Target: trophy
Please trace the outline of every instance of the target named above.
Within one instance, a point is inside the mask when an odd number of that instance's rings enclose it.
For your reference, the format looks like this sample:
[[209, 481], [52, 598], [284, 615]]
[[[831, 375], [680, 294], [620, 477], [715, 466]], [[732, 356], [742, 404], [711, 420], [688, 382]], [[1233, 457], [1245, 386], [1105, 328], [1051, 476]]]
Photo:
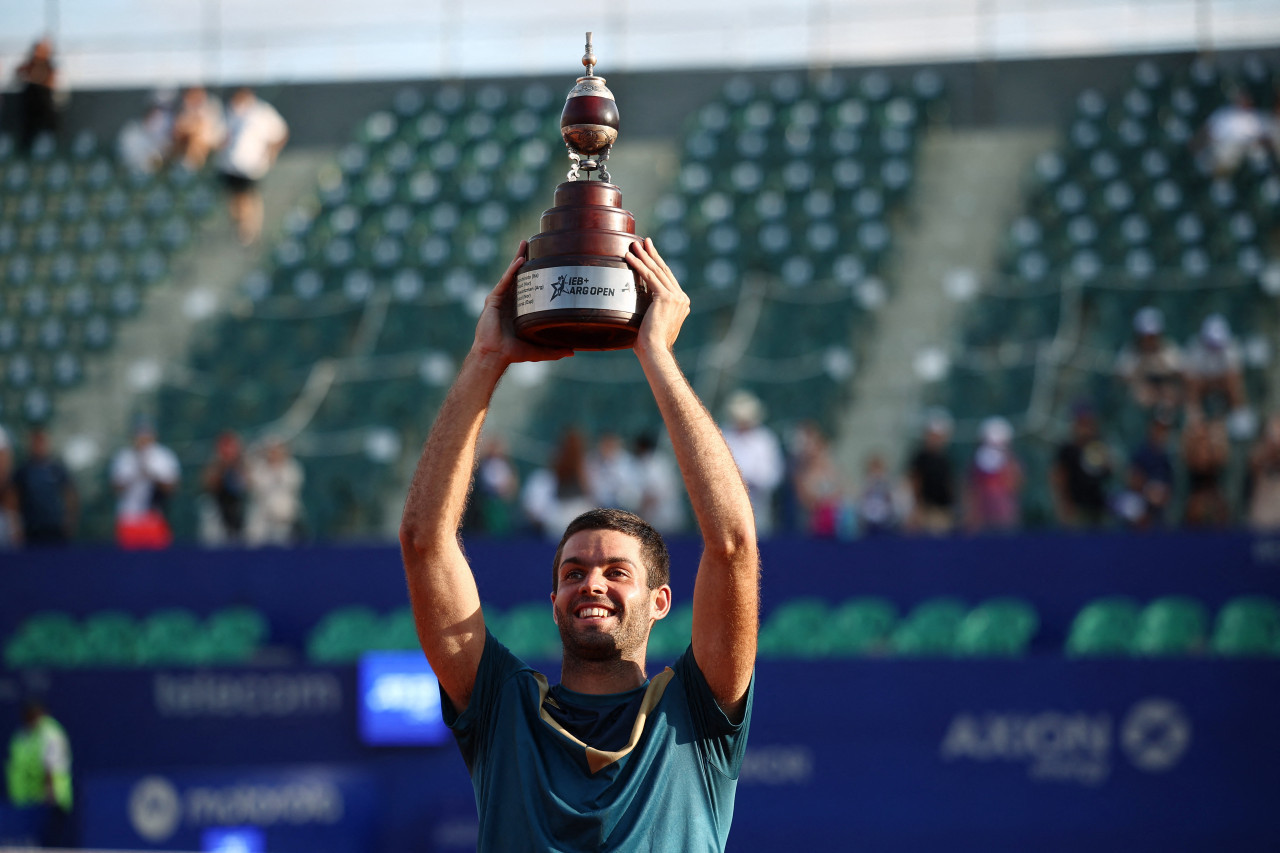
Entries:
[[542, 345], [583, 350], [614, 350], [632, 347], [650, 298], [625, 260], [630, 244], [637, 241], [634, 215], [621, 208], [621, 190], [611, 182], [606, 163], [618, 133], [619, 117], [616, 103], [603, 78], [594, 74], [596, 59], [592, 49], [592, 34], [588, 31], [583, 62], [587, 73], [570, 90], [561, 116], [561, 131], [572, 165], [566, 180], [554, 192], [554, 206], [542, 213], [539, 233], [528, 241], [528, 256], [516, 279], [515, 333], [520, 339]]

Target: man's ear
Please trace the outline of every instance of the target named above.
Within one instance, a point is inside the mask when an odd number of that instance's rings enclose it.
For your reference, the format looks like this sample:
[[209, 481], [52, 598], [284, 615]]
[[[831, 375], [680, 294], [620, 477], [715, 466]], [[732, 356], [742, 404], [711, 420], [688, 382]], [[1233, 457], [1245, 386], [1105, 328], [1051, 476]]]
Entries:
[[552, 613], [553, 623], [558, 626], [558, 616], [555, 605], [556, 597], [556, 592], [550, 593], [550, 598], [552, 605]]
[[669, 585], [664, 585], [658, 589], [653, 591], [653, 603], [652, 612], [656, 621], [666, 617], [670, 613], [672, 602], [672, 595]]

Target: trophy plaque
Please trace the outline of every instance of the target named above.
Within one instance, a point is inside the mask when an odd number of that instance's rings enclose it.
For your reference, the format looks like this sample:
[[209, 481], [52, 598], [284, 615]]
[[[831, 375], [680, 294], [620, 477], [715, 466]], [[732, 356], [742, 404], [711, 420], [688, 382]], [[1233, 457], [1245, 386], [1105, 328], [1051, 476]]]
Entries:
[[589, 31], [582, 61], [588, 74], [578, 79], [567, 97], [561, 119], [561, 131], [572, 165], [566, 180], [555, 189], [553, 206], [541, 215], [540, 233], [528, 240], [528, 256], [516, 279], [515, 333], [523, 340], [542, 345], [583, 350], [614, 350], [632, 347], [650, 298], [625, 259], [630, 244], [637, 241], [634, 215], [621, 208], [621, 190], [611, 182], [606, 162], [618, 134], [619, 116], [616, 103], [603, 78], [594, 74], [595, 58]]

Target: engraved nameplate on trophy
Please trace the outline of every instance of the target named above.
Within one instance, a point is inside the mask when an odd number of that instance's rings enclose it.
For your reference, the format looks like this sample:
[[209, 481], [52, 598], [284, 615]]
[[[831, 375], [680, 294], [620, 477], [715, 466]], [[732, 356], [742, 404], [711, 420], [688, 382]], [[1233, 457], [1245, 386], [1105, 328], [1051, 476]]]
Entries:
[[561, 132], [573, 164], [566, 181], [556, 188], [552, 207], [542, 214], [539, 233], [528, 241], [528, 258], [517, 276], [515, 330], [522, 339], [544, 345], [582, 350], [610, 350], [631, 348], [650, 299], [625, 260], [630, 244], [637, 241], [634, 216], [621, 207], [621, 190], [611, 183], [606, 163], [618, 134], [619, 118], [616, 103], [603, 78], [594, 75], [595, 58], [589, 32], [582, 61], [587, 71], [569, 92], [561, 119]]

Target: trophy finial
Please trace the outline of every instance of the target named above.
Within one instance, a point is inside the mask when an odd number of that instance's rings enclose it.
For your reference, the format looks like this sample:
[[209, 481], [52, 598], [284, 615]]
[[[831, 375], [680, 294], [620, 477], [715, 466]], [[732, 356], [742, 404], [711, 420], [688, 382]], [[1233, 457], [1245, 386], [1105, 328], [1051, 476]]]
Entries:
[[567, 97], [561, 118], [561, 133], [574, 164], [569, 176], [577, 181], [580, 170], [599, 171], [602, 180], [609, 181], [608, 172], [604, 165], [610, 150], [618, 135], [619, 119], [617, 105], [603, 78], [594, 74], [596, 57], [593, 51], [591, 32], [587, 32], [585, 50], [582, 60], [587, 75], [579, 78]]
[[596, 63], [596, 58], [593, 51], [592, 38], [592, 32], [588, 31], [586, 34], [585, 51], [581, 61], [586, 69], [586, 76], [594, 76], [594, 67]]

